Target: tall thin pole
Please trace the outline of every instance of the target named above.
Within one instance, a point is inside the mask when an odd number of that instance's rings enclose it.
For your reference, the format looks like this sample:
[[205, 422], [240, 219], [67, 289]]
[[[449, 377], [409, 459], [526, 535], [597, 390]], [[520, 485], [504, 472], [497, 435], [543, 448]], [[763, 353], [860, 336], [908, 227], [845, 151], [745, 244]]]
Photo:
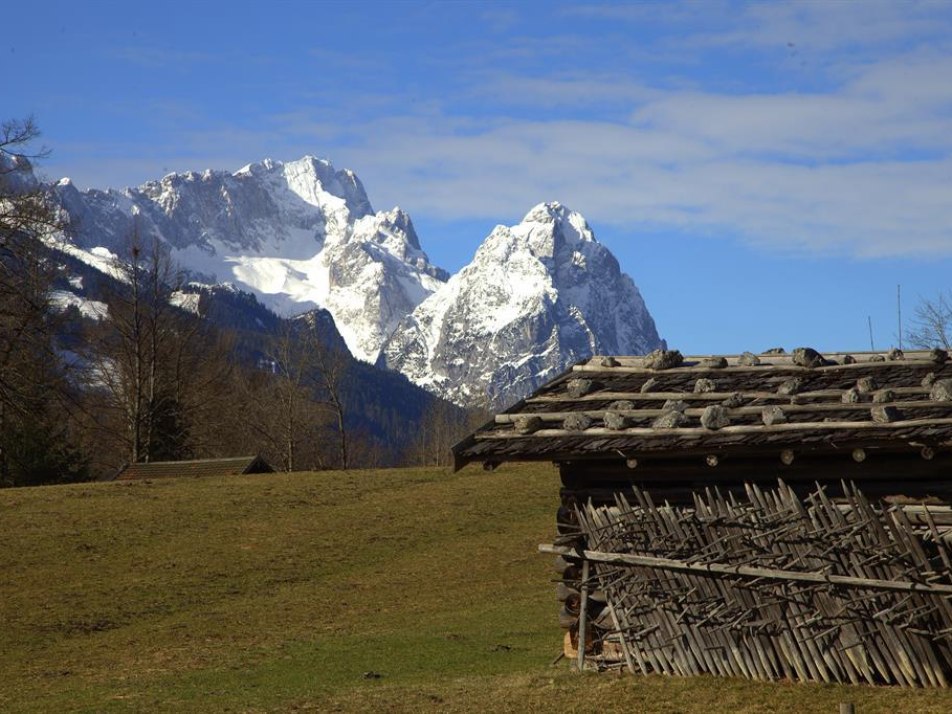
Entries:
[[870, 350], [875, 351], [873, 339], [873, 334], [871, 316], [868, 316], [868, 325], [870, 344]]
[[585, 661], [587, 619], [588, 593], [589, 588], [588, 581], [590, 569], [589, 561], [587, 559], [583, 561], [582, 572], [580, 607], [580, 613], [578, 623], [578, 635], [577, 668], [579, 672], [584, 671]]
[[898, 330], [898, 345], [900, 351], [903, 347], [902, 313], [901, 310], [901, 284], [897, 284], [897, 308]]

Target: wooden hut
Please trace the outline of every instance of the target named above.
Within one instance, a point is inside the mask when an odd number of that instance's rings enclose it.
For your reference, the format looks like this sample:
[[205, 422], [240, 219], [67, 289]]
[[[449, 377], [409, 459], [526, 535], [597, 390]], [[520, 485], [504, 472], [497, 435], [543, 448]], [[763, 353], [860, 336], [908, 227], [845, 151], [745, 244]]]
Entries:
[[235, 475], [273, 473], [273, 468], [260, 456], [244, 456], [238, 457], [177, 461], [167, 461], [127, 464], [117, 472], [113, 480], [134, 480], [179, 477], [229, 476]]
[[559, 465], [562, 486], [555, 541], [539, 548], [555, 555], [566, 651], [582, 666], [623, 667], [633, 672], [706, 673], [755, 678], [948, 686], [952, 673], [952, 364], [944, 351], [820, 355], [810, 348], [723, 357], [683, 357], [676, 351], [659, 351], [645, 357], [592, 357], [538, 390], [453, 447], [456, 469], [475, 460], [490, 469], [507, 460], [546, 460]]

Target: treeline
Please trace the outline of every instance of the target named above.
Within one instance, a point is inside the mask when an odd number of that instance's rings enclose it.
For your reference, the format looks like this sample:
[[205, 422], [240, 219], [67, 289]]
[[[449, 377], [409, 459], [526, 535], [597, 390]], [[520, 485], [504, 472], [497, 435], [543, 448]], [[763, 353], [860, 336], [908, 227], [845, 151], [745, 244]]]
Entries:
[[[123, 463], [262, 454], [276, 469], [295, 470], [449, 463], [449, 446], [481, 419], [420, 390], [400, 375], [382, 372], [352, 359], [327, 313], [316, 310], [291, 320], [278, 319], [245, 293], [188, 286], [161, 243], [147, 236], [130, 235], [126, 252], [111, 263], [112, 276], [96, 272], [43, 243], [42, 238], [69, 228], [32, 173], [27, 149], [39, 133], [29, 120], [0, 124], [0, 486], [29, 485], [110, 477]], [[80, 293], [87, 299], [70, 306], [62, 297]]]

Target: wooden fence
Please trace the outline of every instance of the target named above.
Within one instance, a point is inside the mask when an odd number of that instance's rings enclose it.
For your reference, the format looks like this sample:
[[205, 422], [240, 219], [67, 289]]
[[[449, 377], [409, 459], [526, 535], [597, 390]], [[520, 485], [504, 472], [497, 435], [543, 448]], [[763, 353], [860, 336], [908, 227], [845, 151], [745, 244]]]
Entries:
[[543, 551], [558, 554], [573, 577], [560, 584], [571, 642], [582, 666], [627, 667], [632, 673], [709, 674], [767, 680], [788, 679], [946, 687], [952, 677], [952, 515], [948, 508], [873, 505], [850, 483], [835, 500], [821, 487], [802, 500], [783, 483], [768, 492], [748, 484], [745, 499], [709, 491], [695, 495], [693, 508], [654, 505], [648, 493], [635, 489], [630, 498], [618, 493], [613, 506], [586, 505], [575, 510], [579, 532], [562, 537], [562, 545], [540, 546]]

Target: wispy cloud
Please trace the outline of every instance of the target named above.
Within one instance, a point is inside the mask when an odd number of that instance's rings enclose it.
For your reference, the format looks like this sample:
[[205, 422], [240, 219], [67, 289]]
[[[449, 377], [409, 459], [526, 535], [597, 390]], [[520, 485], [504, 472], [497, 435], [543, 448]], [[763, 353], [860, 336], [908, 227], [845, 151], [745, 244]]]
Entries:
[[[275, 107], [251, 120], [205, 116], [183, 132], [172, 114], [166, 120], [178, 144], [173, 168], [230, 168], [268, 156], [285, 160], [315, 152], [356, 170], [380, 207], [399, 203], [412, 212], [450, 220], [515, 218], [538, 201], [558, 199], [586, 214], [595, 223], [677, 229], [735, 237], [765, 249], [834, 253], [858, 256], [952, 255], [952, 82], [952, 16], [944, 4], [871, 2], [614, 4], [558, 5], [548, 32], [538, 32], [528, 11], [516, 5], [482, 11], [474, 21], [493, 31], [444, 44], [416, 60], [423, 73], [407, 83], [399, 64], [380, 63], [389, 55], [318, 48], [303, 51], [321, 70], [313, 81], [289, 91], [301, 105]], [[126, 59], [143, 62], [202, 62], [201, 53], [172, 56], [136, 48]]]

